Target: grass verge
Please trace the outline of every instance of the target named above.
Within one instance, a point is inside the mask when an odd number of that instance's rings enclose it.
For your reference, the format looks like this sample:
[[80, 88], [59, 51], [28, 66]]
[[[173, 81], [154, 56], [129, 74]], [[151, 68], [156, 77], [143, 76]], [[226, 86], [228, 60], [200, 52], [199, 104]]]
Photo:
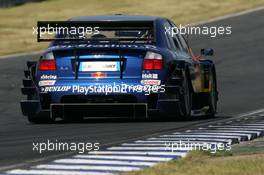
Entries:
[[207, 152], [198, 151], [194, 151], [187, 155], [186, 157], [179, 160], [175, 160], [164, 163], [159, 164], [153, 167], [144, 169], [139, 171], [135, 171], [128, 173], [124, 173], [124, 175], [195, 175], [254, 175], [264, 175], [264, 137], [251, 142], [246, 142], [232, 147], [232, 151], [226, 152], [220, 152], [215, 154], [211, 154]]
[[14, 53], [26, 52], [39, 50], [47, 47], [47, 43], [36, 43], [36, 37], [32, 35], [33, 30], [32, 27], [35, 26], [38, 20], [65, 20], [73, 16], [90, 15], [105, 15], [121, 13], [121, 14], [142, 15], [150, 15], [163, 16], [174, 20], [178, 24], [185, 24], [208, 19], [219, 16], [257, 7], [264, 5], [264, 0], [199, 0], [195, 1], [191, 0], [164, 0], [160, 1], [146, 0], [137, 0], [133, 1], [129, 0], [100, 0], [102, 1], [94, 0], [50, 0], [39, 3], [31, 3], [21, 6], [4, 9], [0, 9], [0, 55], [4, 55]]

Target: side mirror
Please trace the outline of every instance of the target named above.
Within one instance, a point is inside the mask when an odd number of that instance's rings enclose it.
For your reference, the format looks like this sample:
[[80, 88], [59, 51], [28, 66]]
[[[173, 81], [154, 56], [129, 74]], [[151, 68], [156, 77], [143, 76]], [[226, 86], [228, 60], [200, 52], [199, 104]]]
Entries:
[[213, 56], [214, 54], [214, 50], [211, 48], [203, 48], [205, 49], [201, 49], [201, 55], [209, 56]]

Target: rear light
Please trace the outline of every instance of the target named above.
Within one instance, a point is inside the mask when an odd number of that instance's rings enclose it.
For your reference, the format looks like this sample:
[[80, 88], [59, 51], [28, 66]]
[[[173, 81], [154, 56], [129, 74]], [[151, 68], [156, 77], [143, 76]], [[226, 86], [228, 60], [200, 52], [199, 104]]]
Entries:
[[39, 70], [43, 71], [52, 70], [56, 70], [56, 64], [55, 60], [40, 60], [39, 65]]
[[103, 78], [107, 76], [107, 74], [105, 73], [99, 72], [95, 72], [97, 73], [92, 73], [91, 76], [95, 78]]
[[147, 53], [144, 59], [143, 65], [143, 69], [146, 70], [159, 70], [163, 69], [163, 60], [162, 55], [161, 55], [157, 53], [151, 52], [147, 52]]
[[44, 54], [42, 58], [40, 59], [38, 67], [38, 70], [43, 71], [49, 71], [56, 70], [56, 62], [52, 53], [53, 52], [49, 52], [49, 53]]

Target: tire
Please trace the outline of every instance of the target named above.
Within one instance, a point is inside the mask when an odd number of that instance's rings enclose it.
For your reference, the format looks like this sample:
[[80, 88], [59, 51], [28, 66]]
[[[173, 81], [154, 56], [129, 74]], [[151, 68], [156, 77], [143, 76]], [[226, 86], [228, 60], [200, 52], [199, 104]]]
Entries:
[[184, 71], [182, 76], [183, 80], [182, 83], [182, 92], [179, 97], [180, 101], [180, 115], [181, 119], [185, 120], [189, 120], [191, 119], [192, 103], [192, 90], [190, 80], [187, 71]]
[[217, 87], [215, 75], [214, 71], [211, 71], [209, 79], [210, 80], [211, 92], [210, 92], [208, 97], [209, 113], [209, 117], [214, 117], [217, 111], [217, 102], [218, 98]]
[[41, 117], [37, 115], [28, 115], [27, 117], [28, 121], [32, 124], [49, 124], [54, 122], [55, 120], [50, 118], [47, 116], [43, 117], [45, 116], [41, 116]]
[[35, 124], [39, 123], [39, 119], [37, 119], [37, 117], [30, 115], [28, 116], [27, 117], [27, 118], [30, 123]]

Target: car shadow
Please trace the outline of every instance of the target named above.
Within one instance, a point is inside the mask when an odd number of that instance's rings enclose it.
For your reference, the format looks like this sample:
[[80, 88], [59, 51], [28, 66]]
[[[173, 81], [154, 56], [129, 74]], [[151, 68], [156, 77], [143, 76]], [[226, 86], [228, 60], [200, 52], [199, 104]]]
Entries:
[[83, 118], [81, 121], [80, 119], [78, 120], [70, 119], [72, 120], [58, 120], [53, 123], [56, 124], [79, 124], [98, 123], [140, 123], [138, 122], [143, 123], [141, 122], [147, 123], [170, 122], [190, 122], [201, 121], [216, 120], [226, 118], [229, 116], [217, 116], [213, 117], [205, 116], [194, 117], [189, 120], [185, 120], [178, 117], [156, 116], [155, 117], [145, 118], [127, 118], [123, 117], [111, 118], [93, 118], [89, 117]]

